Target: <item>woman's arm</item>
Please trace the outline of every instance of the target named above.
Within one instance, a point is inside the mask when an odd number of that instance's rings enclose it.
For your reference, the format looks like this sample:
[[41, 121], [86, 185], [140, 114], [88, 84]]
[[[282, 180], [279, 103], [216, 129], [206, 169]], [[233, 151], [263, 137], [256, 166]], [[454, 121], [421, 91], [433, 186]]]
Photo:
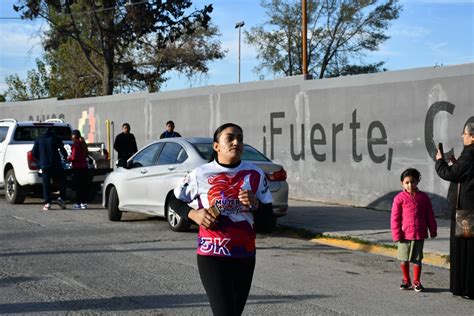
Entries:
[[450, 166], [448, 164], [444, 159], [438, 159], [436, 162], [435, 168], [438, 175], [444, 180], [453, 182], [458, 183], [462, 182], [462, 178], [467, 172], [471, 167], [472, 161], [468, 155], [467, 151], [463, 151], [457, 161], [457, 162]]
[[180, 216], [186, 218], [188, 218], [188, 214], [191, 209], [192, 211], [192, 209], [188, 204], [181, 200], [177, 199], [174, 193], [172, 193], [170, 197], [169, 203], [172, 209]]
[[185, 202], [176, 198], [173, 192], [170, 197], [170, 202], [169, 200], [170, 205], [177, 214], [182, 217], [192, 220], [197, 224], [206, 228], [209, 228], [213, 226], [216, 220], [215, 216], [205, 208], [197, 209], [197, 210], [192, 208]]
[[272, 232], [272, 231], [274, 227], [274, 220], [273, 208], [272, 203], [259, 203], [258, 208], [253, 212], [255, 223], [255, 230], [258, 232], [264, 232], [268, 233]]

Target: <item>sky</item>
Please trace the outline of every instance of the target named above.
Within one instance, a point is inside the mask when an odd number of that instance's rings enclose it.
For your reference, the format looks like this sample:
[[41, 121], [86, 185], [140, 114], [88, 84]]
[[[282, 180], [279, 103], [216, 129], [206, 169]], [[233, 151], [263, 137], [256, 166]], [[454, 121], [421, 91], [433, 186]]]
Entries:
[[[391, 71], [424, 67], [444, 66], [470, 63], [474, 62], [474, 0], [401, 0], [402, 10], [398, 19], [392, 22], [387, 32], [390, 37], [376, 52], [370, 52], [365, 61], [372, 62], [385, 61], [384, 67]], [[199, 8], [206, 4], [213, 4], [212, 21], [220, 30], [222, 47], [227, 53], [224, 59], [209, 63], [208, 75], [192, 82], [176, 73], [170, 74], [170, 80], [163, 85], [162, 91], [181, 89], [210, 85], [228, 84], [238, 82], [238, 31], [235, 27], [236, 22], [245, 21], [242, 30], [248, 30], [253, 26], [263, 24], [266, 20], [266, 13], [257, 0], [241, 0], [237, 1], [221, 0], [195, 0], [193, 5]], [[19, 17], [12, 7], [19, 0], [0, 0], [0, 93], [6, 92], [5, 76], [16, 74], [25, 79], [27, 71], [36, 68], [35, 59], [42, 56], [40, 40], [41, 31], [47, 24], [43, 21], [26, 21], [12, 18]], [[241, 47], [241, 82], [255, 81], [262, 78], [253, 70], [258, 63], [256, 50], [245, 43], [242, 31]], [[267, 75], [264, 79], [274, 79]]]

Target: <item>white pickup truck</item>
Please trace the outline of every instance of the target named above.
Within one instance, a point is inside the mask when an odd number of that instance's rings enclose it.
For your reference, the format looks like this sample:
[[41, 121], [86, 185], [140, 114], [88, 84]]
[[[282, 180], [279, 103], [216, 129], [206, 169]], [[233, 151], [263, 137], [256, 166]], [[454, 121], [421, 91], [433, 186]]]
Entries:
[[[31, 121], [19, 122], [14, 119], [0, 119], [0, 165], [3, 176], [0, 177], [0, 187], [4, 188], [6, 201], [10, 203], [15, 204], [20, 204], [24, 202], [25, 197], [33, 193], [41, 192], [42, 182], [41, 173], [32, 155], [32, 148], [37, 137], [44, 133], [47, 128], [54, 128], [55, 132], [63, 141], [68, 152], [72, 143], [71, 136], [72, 129], [70, 125], [59, 120], [49, 120], [42, 122], [33, 122]], [[111, 172], [107, 153], [101, 145], [93, 144], [89, 149], [89, 169], [92, 179], [90, 194], [91, 198], [101, 189], [101, 185], [107, 173]], [[70, 181], [69, 170], [66, 163], [65, 166]]]

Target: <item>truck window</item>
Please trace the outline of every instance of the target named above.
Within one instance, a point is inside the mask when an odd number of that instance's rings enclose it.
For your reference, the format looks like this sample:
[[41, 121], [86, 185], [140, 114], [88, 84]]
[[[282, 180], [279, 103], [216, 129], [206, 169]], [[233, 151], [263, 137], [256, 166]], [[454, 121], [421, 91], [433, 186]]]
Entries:
[[9, 127], [0, 127], [0, 143], [4, 141], [8, 132]]
[[[47, 128], [52, 128], [46, 126], [18, 126], [15, 131], [13, 139], [16, 141], [33, 141], [37, 139], [41, 135], [46, 132]], [[52, 126], [53, 129], [56, 135], [63, 141], [67, 140], [71, 140], [71, 129], [66, 126]]]

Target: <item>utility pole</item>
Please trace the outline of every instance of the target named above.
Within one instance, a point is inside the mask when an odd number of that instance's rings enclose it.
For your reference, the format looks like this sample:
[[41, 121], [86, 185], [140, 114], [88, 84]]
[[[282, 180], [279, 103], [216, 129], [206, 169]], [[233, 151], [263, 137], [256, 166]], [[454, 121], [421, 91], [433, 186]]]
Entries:
[[241, 64], [241, 28], [245, 25], [244, 21], [240, 21], [235, 24], [235, 28], [238, 29], [239, 34], [238, 37], [238, 81], [240, 84], [241, 78], [240, 74]]
[[306, 0], [302, 0], [302, 60], [303, 70], [304, 80], [309, 79], [308, 76], [308, 72], [307, 51], [307, 11]]

